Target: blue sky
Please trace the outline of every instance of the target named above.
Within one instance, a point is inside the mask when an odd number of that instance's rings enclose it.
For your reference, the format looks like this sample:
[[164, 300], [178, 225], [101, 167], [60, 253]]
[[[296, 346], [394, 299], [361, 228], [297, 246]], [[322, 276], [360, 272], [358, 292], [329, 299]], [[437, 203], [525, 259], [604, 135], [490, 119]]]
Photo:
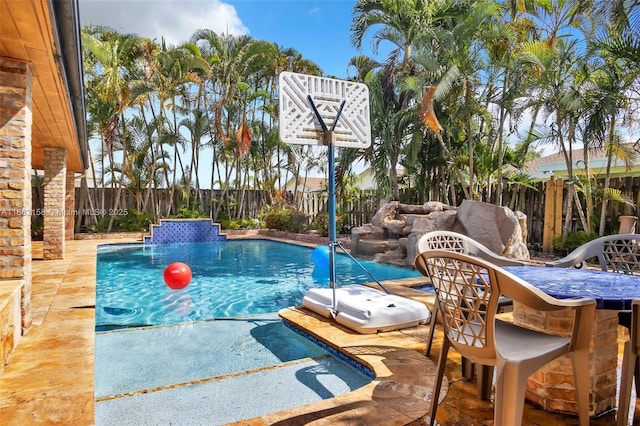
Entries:
[[[188, 39], [196, 29], [204, 28], [232, 34], [248, 34], [258, 39], [274, 42], [284, 48], [294, 48], [306, 58], [317, 63], [326, 75], [344, 78], [349, 76], [347, 65], [350, 59], [360, 53], [350, 44], [350, 27], [354, 0], [79, 0], [81, 23], [107, 25], [120, 31], [158, 39], [163, 35], [169, 43], [177, 44]], [[365, 42], [365, 54], [371, 55], [371, 42]]]

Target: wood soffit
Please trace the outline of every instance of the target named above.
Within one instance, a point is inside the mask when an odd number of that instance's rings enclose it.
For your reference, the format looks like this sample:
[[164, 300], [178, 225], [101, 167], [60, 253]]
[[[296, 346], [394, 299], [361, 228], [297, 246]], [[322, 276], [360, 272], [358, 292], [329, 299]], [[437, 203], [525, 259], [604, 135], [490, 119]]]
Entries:
[[[63, 71], [62, 60], [54, 31], [53, 17], [47, 0], [0, 0], [0, 57], [24, 61], [30, 65], [33, 77], [32, 98], [33, 121], [32, 128], [32, 168], [37, 169], [44, 169], [44, 149], [48, 147], [65, 148], [67, 152], [67, 170], [75, 172], [84, 172], [78, 135], [71, 102], [71, 97], [67, 83], [67, 78]], [[81, 143], [87, 143], [85, 138]]]

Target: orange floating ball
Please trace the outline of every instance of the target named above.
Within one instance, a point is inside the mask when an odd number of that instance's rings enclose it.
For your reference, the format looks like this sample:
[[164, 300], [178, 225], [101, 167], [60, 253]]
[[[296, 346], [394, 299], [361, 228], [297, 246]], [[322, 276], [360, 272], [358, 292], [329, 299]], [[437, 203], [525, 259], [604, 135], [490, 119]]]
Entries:
[[190, 268], [187, 264], [180, 262], [174, 262], [167, 266], [164, 272], [164, 280], [166, 285], [170, 288], [176, 290], [185, 288], [190, 283], [192, 276], [192, 272]]

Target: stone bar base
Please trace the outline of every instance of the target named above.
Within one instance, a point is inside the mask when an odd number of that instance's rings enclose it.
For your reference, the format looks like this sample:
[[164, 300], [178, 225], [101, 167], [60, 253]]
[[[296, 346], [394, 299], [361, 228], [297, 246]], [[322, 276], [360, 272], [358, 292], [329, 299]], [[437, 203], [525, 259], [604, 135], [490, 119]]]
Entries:
[[[617, 340], [618, 311], [598, 309], [592, 334], [589, 364], [589, 370], [579, 374], [587, 374], [591, 378], [590, 389], [590, 416], [596, 416], [616, 407], [617, 377], [617, 357], [618, 353]], [[528, 378], [527, 384], [526, 399], [548, 411], [577, 414], [577, 407], [571, 358], [566, 355], [549, 363]], [[532, 329], [550, 331], [555, 334], [569, 336], [574, 316], [569, 310], [547, 313], [535, 310], [514, 302], [514, 323]]]

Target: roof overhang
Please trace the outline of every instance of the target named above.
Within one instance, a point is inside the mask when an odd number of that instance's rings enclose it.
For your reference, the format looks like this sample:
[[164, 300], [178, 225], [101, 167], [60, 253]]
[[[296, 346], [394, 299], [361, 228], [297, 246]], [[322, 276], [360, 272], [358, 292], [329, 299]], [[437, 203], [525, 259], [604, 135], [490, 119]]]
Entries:
[[32, 168], [37, 169], [44, 169], [44, 148], [65, 148], [67, 153], [67, 171], [83, 173], [88, 167], [88, 156], [80, 34], [78, 0], [32, 0], [26, 1], [0, 0], [0, 56], [10, 59], [28, 63], [31, 69], [33, 79], [32, 88]]

